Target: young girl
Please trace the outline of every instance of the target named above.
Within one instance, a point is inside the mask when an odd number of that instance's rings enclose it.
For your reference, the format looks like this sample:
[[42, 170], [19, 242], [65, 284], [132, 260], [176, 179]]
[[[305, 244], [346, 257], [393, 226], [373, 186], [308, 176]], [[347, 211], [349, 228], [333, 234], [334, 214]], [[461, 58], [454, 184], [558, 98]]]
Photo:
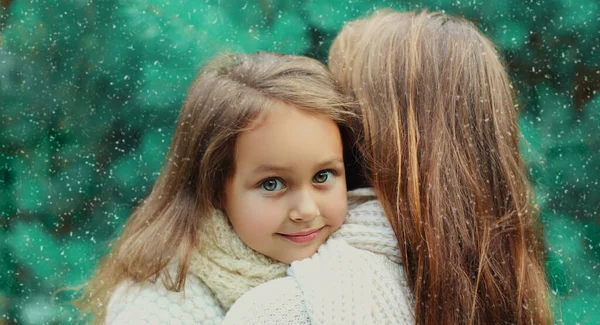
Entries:
[[[293, 319], [303, 319], [305, 324], [405, 324], [553, 324], [542, 260], [542, 243], [536, 233], [536, 216], [528, 183], [519, 152], [517, 115], [510, 83], [501, 60], [493, 45], [468, 21], [438, 13], [400, 13], [387, 11], [347, 24], [333, 43], [329, 59], [330, 69], [346, 93], [359, 102], [360, 127], [359, 150], [365, 161], [365, 174], [374, 188], [395, 233], [405, 272], [392, 287], [403, 287], [406, 280], [410, 289], [410, 307], [398, 302], [394, 289], [383, 286], [368, 274], [346, 273], [346, 266], [359, 264], [360, 254], [346, 255], [335, 264], [316, 272], [310, 267], [323, 262], [321, 252], [329, 253], [334, 238], [325, 243], [315, 257], [292, 264], [286, 278], [275, 280], [255, 288], [238, 300], [226, 317], [224, 324], [252, 324], [269, 323], [268, 319], [277, 319], [278, 323], [294, 323]], [[369, 276], [370, 289], [346, 290], [354, 287], [348, 279], [358, 279]], [[330, 282], [318, 281], [320, 286], [338, 291], [315, 290], [306, 279], [307, 274]], [[408, 312], [415, 317], [407, 323], [393, 314]], [[373, 264], [373, 273], [386, 271], [381, 265]], [[284, 315], [277, 315], [276, 310], [285, 310]]]
[[125, 226], [123, 232], [91, 281], [79, 303], [95, 314], [95, 323], [120, 324], [143, 323], [220, 324], [224, 313], [241, 294], [260, 283], [284, 275], [288, 262], [309, 257], [343, 222], [347, 209], [344, 156], [339, 126], [347, 124], [347, 105], [326, 68], [315, 60], [296, 56], [285, 56], [260, 52], [252, 55], [238, 54], [228, 55], [206, 64], [189, 89], [163, 169], [149, 196], [135, 211]]

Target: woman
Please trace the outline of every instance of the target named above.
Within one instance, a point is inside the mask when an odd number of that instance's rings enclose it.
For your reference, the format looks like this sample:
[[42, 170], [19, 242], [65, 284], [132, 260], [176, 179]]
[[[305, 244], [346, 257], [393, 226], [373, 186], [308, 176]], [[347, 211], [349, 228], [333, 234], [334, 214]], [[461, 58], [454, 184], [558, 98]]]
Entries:
[[[519, 152], [517, 115], [509, 80], [502, 62], [493, 45], [468, 21], [438, 13], [400, 13], [387, 11], [347, 24], [332, 45], [329, 61], [330, 69], [346, 93], [358, 101], [360, 119], [357, 147], [367, 181], [372, 185], [396, 238], [402, 261], [400, 272], [382, 262], [370, 265], [390, 278], [396, 277], [395, 288], [410, 287], [408, 297], [402, 298], [403, 290], [380, 286], [347, 291], [343, 285], [364, 277], [373, 280], [369, 273], [353, 274], [345, 271], [347, 265], [355, 266], [368, 259], [363, 249], [355, 245], [349, 249], [333, 239], [324, 244], [316, 257], [292, 264], [287, 277], [269, 282], [252, 290], [238, 300], [226, 317], [225, 323], [256, 323], [276, 320], [280, 323], [329, 323], [405, 323], [407, 307], [416, 324], [552, 324], [552, 314], [548, 301], [548, 290], [542, 263], [542, 246], [536, 226], [536, 212], [532, 205], [532, 196]], [[344, 306], [350, 305], [357, 318], [336, 307], [336, 302]], [[322, 287], [339, 290], [328, 293], [310, 284], [313, 279]], [[388, 311], [398, 311], [402, 316], [388, 318], [381, 316]], [[346, 249], [345, 257], [335, 260], [336, 249]], [[367, 304], [368, 299], [380, 299], [378, 304]], [[327, 258], [336, 261], [328, 264]], [[320, 304], [331, 308], [319, 308]]]

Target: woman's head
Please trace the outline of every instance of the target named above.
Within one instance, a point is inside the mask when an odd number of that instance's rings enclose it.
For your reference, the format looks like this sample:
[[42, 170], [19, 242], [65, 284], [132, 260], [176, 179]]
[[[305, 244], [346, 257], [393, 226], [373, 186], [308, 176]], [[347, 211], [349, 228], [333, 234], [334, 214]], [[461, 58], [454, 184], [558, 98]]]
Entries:
[[[303, 57], [260, 52], [256, 54], [232, 54], [220, 56], [206, 64], [189, 88], [163, 168], [150, 194], [129, 219], [113, 250], [105, 260], [92, 280], [82, 300], [101, 317], [108, 298], [117, 283], [127, 278], [137, 281], [162, 279], [168, 289], [181, 289], [187, 272], [191, 252], [195, 247], [199, 220], [219, 208], [233, 214], [231, 220], [243, 241], [248, 239], [247, 226], [254, 223], [247, 216], [262, 217], [259, 212], [272, 211], [264, 208], [269, 202], [281, 214], [278, 225], [271, 224], [271, 237], [282, 231], [283, 235], [324, 228], [318, 234], [324, 236], [338, 227], [345, 214], [346, 204], [343, 155], [339, 126], [344, 126], [351, 115], [347, 110], [347, 104], [326, 67], [315, 60]], [[267, 126], [277, 126], [277, 112], [293, 113], [292, 117], [306, 128], [315, 128], [315, 134], [328, 136], [328, 140], [305, 148], [302, 152], [290, 151], [289, 156], [304, 154], [293, 161], [264, 158], [251, 167], [276, 167], [290, 168], [301, 166], [303, 179], [275, 173], [264, 174], [263, 182], [277, 183], [287, 181], [285, 189], [263, 195], [264, 206], [251, 205], [255, 200], [241, 201], [239, 194], [249, 192], [249, 177], [240, 180], [239, 170], [256, 177], [245, 163], [253, 152], [252, 146], [267, 153], [266, 147], [272, 147], [273, 140], [287, 139], [290, 143], [288, 150], [297, 150], [297, 142], [303, 142], [302, 134], [264, 134], [260, 144], [247, 139], [259, 131], [270, 132]], [[177, 262], [175, 278], [164, 269], [173, 260]], [[324, 202], [329, 199], [344, 200], [341, 205], [324, 207]], [[251, 190], [262, 193], [262, 183], [257, 179]], [[289, 132], [299, 132], [292, 121], [287, 121]], [[286, 261], [287, 255], [277, 251], [272, 256]], [[297, 256], [303, 257], [306, 252], [302, 251]], [[312, 167], [312, 175], [307, 176]]]
[[[329, 67], [345, 92], [358, 99], [362, 119], [361, 150], [369, 159], [369, 167], [390, 161], [389, 153], [398, 152], [398, 156], [393, 158], [415, 172], [419, 162], [407, 160], [414, 153], [433, 155], [455, 155], [458, 159], [481, 151], [481, 156], [494, 156], [487, 149], [502, 141], [498, 149], [509, 153], [501, 155], [508, 158], [518, 152], [518, 132], [512, 132], [510, 136], [498, 134], [517, 130], [516, 111], [512, 103], [512, 92], [501, 61], [493, 45], [469, 21], [438, 13], [424, 13], [383, 11], [366, 18], [348, 23], [336, 39], [330, 51]], [[373, 181], [389, 179], [398, 175], [386, 175], [381, 172], [396, 174], [397, 169], [389, 170], [381, 167], [397, 165], [392, 163], [372, 170]]]
[[492, 43], [481, 34], [473, 24], [465, 20], [438, 13], [385, 11], [347, 24], [332, 44], [328, 65], [344, 91], [359, 102], [360, 123], [359, 151], [365, 158], [366, 176], [377, 192], [404, 251], [405, 265], [416, 299], [416, 319], [421, 324], [490, 323], [510, 322], [515, 323], [548, 323], [551, 318], [546, 297], [546, 285], [540, 257], [540, 246], [534, 233], [534, 216], [528, 184], [519, 152], [517, 115], [510, 83], [501, 60]]

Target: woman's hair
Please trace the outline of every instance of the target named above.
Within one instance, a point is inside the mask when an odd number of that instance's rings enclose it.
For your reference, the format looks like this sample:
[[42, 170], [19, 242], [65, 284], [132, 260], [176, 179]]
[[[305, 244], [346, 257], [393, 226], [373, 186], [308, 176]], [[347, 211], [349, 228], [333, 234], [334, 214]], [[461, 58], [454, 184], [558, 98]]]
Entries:
[[552, 324], [552, 318], [543, 264], [543, 248], [531, 191], [519, 150], [519, 130], [511, 85], [503, 64], [493, 44], [469, 21], [439, 13], [383, 11], [347, 24], [333, 43], [329, 59], [329, 67], [345, 92], [359, 102], [359, 151], [365, 159], [365, 175], [374, 187], [395, 232], [403, 254], [404, 265], [415, 300], [416, 324]]
[[108, 302], [117, 285], [126, 279], [136, 282], [161, 280], [167, 289], [177, 291], [183, 289], [191, 255], [195, 248], [200, 218], [208, 215], [220, 207], [225, 181], [232, 174], [234, 166], [234, 151], [236, 136], [271, 106], [278, 103], [284, 103], [312, 113], [325, 114], [342, 126], [351, 114], [343, 97], [326, 67], [315, 60], [303, 57], [260, 52], [256, 54], [234, 54], [224, 55], [208, 63], [199, 73], [189, 89], [178, 120], [174, 136], [160, 174], [150, 194], [129, 218], [120, 237], [116, 241], [112, 250], [101, 263], [95, 275], [89, 282], [77, 304], [85, 310], [94, 314], [96, 323], [103, 323]]

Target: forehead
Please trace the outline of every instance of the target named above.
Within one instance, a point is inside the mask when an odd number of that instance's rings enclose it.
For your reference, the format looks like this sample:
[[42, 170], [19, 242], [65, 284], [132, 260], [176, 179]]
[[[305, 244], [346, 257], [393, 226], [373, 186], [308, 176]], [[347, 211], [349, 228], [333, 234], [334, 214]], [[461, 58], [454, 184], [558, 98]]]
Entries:
[[324, 114], [312, 112], [283, 103], [276, 103], [264, 110], [262, 114], [245, 130], [240, 133], [237, 138], [235, 154], [236, 158], [236, 165], [241, 162], [258, 164], [266, 162], [295, 165], [310, 159], [314, 160], [320, 157], [331, 158], [336, 155], [342, 156], [342, 144], [338, 126], [330, 117]]

